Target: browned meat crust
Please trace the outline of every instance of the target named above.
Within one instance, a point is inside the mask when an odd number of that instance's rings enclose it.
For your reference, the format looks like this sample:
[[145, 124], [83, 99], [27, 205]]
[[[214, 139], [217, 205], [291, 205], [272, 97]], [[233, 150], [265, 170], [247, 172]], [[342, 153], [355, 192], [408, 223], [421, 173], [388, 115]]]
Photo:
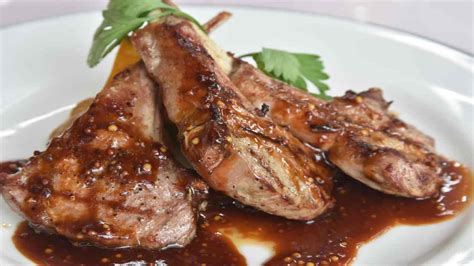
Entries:
[[148, 77], [145, 69], [141, 63], [116, 76], [113, 81], [99, 93], [89, 109], [74, 122], [72, 126], [59, 137], [53, 139], [47, 150], [33, 156], [19, 173], [9, 176], [3, 177], [0, 189], [7, 202], [37, 228], [66, 236], [73, 241], [107, 247], [129, 247], [160, 248], [172, 245], [186, 245], [195, 236], [197, 215], [196, 209], [208, 187], [192, 173], [176, 164], [162, 140], [161, 118], [159, 113], [154, 83]]
[[250, 65], [234, 58], [233, 70], [230, 76], [232, 80], [249, 101], [258, 109], [264, 104], [269, 108], [267, 115], [280, 125], [287, 126], [292, 133], [303, 141], [328, 152], [329, 160], [349, 175], [375, 189], [391, 194], [409, 197], [423, 198], [437, 195], [442, 180], [438, 174], [442, 159], [434, 153], [434, 140], [389, 113], [388, 108], [390, 104], [384, 100], [381, 89], [373, 89], [357, 94], [349, 90], [343, 97], [337, 97], [328, 102], [318, 99], [278, 81], [272, 79]]
[[213, 51], [206, 50], [201, 34], [187, 21], [173, 17], [169, 17], [161, 21], [153, 23], [135, 33], [132, 40], [150, 72], [158, 83], [162, 90], [164, 106], [171, 121], [177, 125], [182, 149], [188, 160], [210, 186], [248, 205], [253, 206], [269, 213], [289, 218], [306, 220], [316, 217], [333, 204], [329, 195], [332, 184], [329, 171], [321, 158], [315, 159], [314, 152], [303, 144], [286, 130], [276, 125], [269, 119], [260, 117], [232, 83], [211, 55]]

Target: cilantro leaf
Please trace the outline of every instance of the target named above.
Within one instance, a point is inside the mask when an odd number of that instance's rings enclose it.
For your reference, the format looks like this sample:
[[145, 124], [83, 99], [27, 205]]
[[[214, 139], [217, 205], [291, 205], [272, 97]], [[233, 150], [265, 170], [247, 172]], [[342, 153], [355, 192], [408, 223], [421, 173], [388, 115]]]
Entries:
[[322, 99], [328, 100], [332, 98], [326, 93], [330, 88], [322, 81], [329, 79], [329, 75], [324, 72], [324, 67], [323, 63], [318, 55], [301, 53], [292, 53], [275, 49], [263, 48], [261, 52], [248, 54], [239, 57], [241, 58], [251, 56], [256, 63], [258, 68], [268, 75], [300, 89], [304, 91], [308, 91], [307, 86], [307, 80], [319, 89], [319, 93], [310, 93], [313, 95]]
[[196, 19], [172, 6], [164, 3], [160, 0], [110, 0], [106, 10], [103, 11], [103, 21], [97, 30], [94, 35], [92, 46], [89, 52], [87, 62], [90, 67], [94, 67], [96, 65], [119, 44], [121, 40], [127, 36], [131, 32], [142, 26], [146, 22], [170, 15], [182, 17], [191, 21], [203, 29]]

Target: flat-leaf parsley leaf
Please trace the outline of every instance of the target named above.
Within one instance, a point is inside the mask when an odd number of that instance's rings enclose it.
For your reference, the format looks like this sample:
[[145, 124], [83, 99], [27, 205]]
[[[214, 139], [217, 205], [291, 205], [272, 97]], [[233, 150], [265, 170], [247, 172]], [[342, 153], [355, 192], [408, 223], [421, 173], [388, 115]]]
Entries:
[[88, 55], [87, 62], [90, 67], [94, 67], [96, 65], [119, 44], [121, 40], [131, 32], [142, 26], [146, 22], [170, 15], [186, 18], [197, 25], [203, 30], [202, 26], [198, 23], [196, 19], [174, 7], [164, 3], [160, 0], [110, 0], [106, 10], [103, 11], [103, 22], [94, 34], [93, 43]]
[[318, 87], [319, 93], [311, 93], [315, 96], [327, 100], [332, 98], [326, 93], [330, 88], [322, 81], [329, 79], [329, 75], [324, 72], [324, 67], [323, 63], [318, 55], [301, 53], [292, 53], [280, 50], [267, 48], [263, 48], [261, 52], [248, 54], [239, 57], [241, 58], [251, 56], [256, 63], [258, 68], [268, 75], [300, 89], [308, 92], [306, 80]]

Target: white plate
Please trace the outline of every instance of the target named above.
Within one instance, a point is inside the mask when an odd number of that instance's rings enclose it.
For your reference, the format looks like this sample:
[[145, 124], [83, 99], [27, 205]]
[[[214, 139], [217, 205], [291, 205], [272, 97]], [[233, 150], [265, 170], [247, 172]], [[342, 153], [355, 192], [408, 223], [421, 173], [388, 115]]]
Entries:
[[[467, 164], [472, 168], [473, 138], [473, 58], [469, 56], [435, 43], [413, 36], [378, 27], [321, 16], [272, 10], [228, 7], [191, 7], [185, 9], [202, 21], [224, 9], [234, 12], [234, 17], [212, 36], [226, 49], [239, 54], [260, 50], [262, 46], [297, 51], [317, 53], [321, 55], [331, 76], [329, 83], [334, 95], [339, 95], [348, 89], [362, 90], [372, 86], [383, 87], [387, 99], [394, 100], [393, 109], [399, 112], [403, 118], [435, 137], [440, 153]], [[95, 69], [89, 69], [85, 63], [93, 32], [100, 22], [101, 16], [98, 12], [61, 17], [29, 23], [3, 29], [0, 33], [1, 56], [0, 149], [0, 160], [27, 158], [36, 149], [44, 149], [48, 134], [57, 125], [66, 118], [69, 110], [79, 100], [93, 95], [100, 90], [109, 72], [113, 56], [109, 57]], [[472, 235], [473, 231], [473, 206], [452, 221], [428, 226], [403, 226], [397, 227], [362, 247], [354, 264], [445, 264], [474, 263]], [[0, 265], [22, 265], [31, 263], [14, 248], [11, 237], [15, 227], [0, 229]], [[21, 220], [0, 200], [0, 223], [10, 223], [15, 225]], [[249, 247], [243, 249], [252, 266], [262, 261], [265, 252]]]

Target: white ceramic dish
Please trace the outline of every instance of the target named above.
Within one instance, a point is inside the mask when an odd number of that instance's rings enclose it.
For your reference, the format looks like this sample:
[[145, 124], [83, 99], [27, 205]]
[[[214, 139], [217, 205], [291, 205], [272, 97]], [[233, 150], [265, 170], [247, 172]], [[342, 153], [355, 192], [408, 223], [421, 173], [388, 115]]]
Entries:
[[[321, 55], [331, 76], [329, 83], [332, 88], [331, 94], [339, 95], [347, 89], [360, 90], [375, 86], [384, 88], [386, 98], [394, 100], [393, 109], [399, 112], [403, 118], [436, 138], [438, 150], [443, 154], [473, 167], [473, 64], [472, 57], [438, 44], [413, 36], [378, 27], [321, 16], [273, 10], [227, 7], [187, 7], [186, 10], [202, 21], [225, 9], [234, 13], [234, 17], [213, 34], [217, 42], [226, 49], [239, 54], [260, 50], [262, 46], [288, 50], [317, 53]], [[99, 91], [109, 72], [113, 56], [110, 56], [95, 69], [89, 69], [85, 63], [93, 32], [102, 19], [97, 12], [60, 17], [10, 27], [0, 30], [1, 62], [0, 77], [1, 81], [0, 100], [0, 160], [27, 158], [35, 150], [44, 149], [48, 134], [57, 125], [67, 117], [68, 112], [76, 102]], [[402, 226], [396, 227], [360, 249], [355, 265], [443, 264], [448, 265], [474, 263], [473, 242], [473, 206], [453, 220], [438, 224], [425, 226]], [[10, 240], [16, 225], [21, 219], [0, 200], [0, 223], [13, 224], [10, 228], [0, 228], [0, 265], [23, 265], [31, 263], [16, 250]], [[271, 252], [255, 246], [242, 246], [241, 249], [247, 257], [249, 265], [259, 265]]]

